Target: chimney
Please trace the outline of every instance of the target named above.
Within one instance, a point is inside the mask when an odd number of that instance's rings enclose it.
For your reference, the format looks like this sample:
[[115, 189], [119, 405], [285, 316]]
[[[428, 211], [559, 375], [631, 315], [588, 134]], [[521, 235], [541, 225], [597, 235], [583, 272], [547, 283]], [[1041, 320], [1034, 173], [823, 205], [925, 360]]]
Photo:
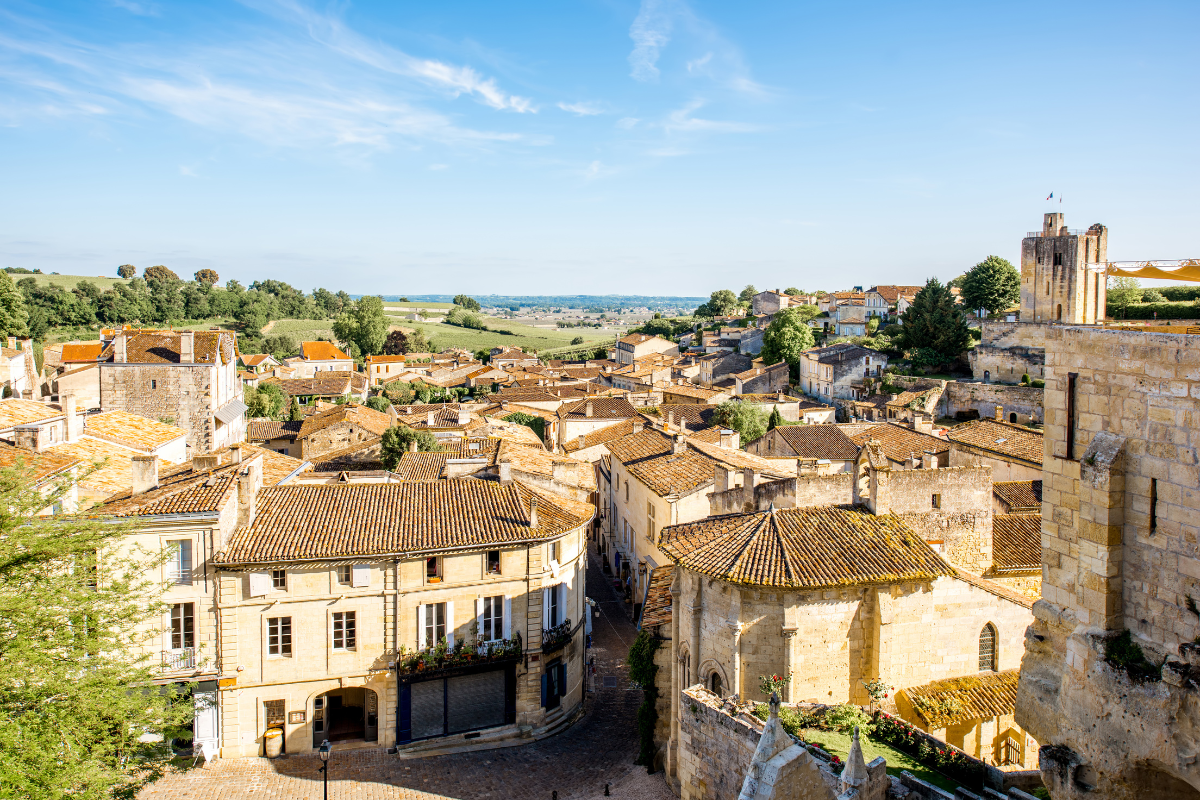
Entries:
[[459, 409], [457, 419], [457, 424], [464, 426], [468, 424], [470, 420], [469, 412], [463, 409]]
[[41, 448], [41, 430], [39, 426], [35, 425], [28, 425], [15, 427], [15, 442], [17, 447], [34, 452], [40, 452]]
[[570, 464], [560, 461], [552, 462], [552, 479], [556, 482], [568, 485], [574, 483], [571, 476], [572, 468]]
[[723, 428], [720, 431], [720, 447], [728, 449], [734, 449], [734, 444], [733, 439], [734, 435], [734, 431]]
[[413, 452], [413, 453], [417, 452], [417, 440], [411, 440], [408, 445], [408, 452]]
[[115, 337], [113, 341], [113, 353], [114, 363], [127, 363], [127, 341], [124, 333], [120, 332]]
[[215, 453], [209, 453], [209, 454], [193, 456], [192, 465], [193, 472], [206, 472], [215, 469], [220, 466], [221, 458], [219, 454]]
[[684, 436], [680, 435], [676, 435], [673, 440], [672, 445], [672, 454], [680, 454], [686, 451], [687, 447]]
[[180, 333], [180, 363], [190, 364], [195, 362], [195, 336], [193, 331], [184, 331]]
[[935, 470], [938, 469], [938, 456], [931, 450], [925, 450], [923, 458], [923, 468]]
[[688, 423], [686, 418], [681, 417], [679, 421], [679, 428], [680, 434], [684, 435], [684, 436], [688, 435]]
[[261, 456], [247, 461], [238, 478], [238, 527], [244, 527], [253, 523], [256, 513], [256, 496], [258, 491], [263, 485], [262, 460]]
[[921, 433], [932, 434], [932, 421], [930, 416], [922, 412], [915, 412], [913, 419], [913, 430]]
[[499, 480], [501, 484], [508, 484], [512, 482], [511, 469], [511, 461], [500, 461], [498, 465], [499, 471]]
[[429, 411], [427, 414], [427, 418], [426, 423], [428, 427], [435, 427], [435, 419], [436, 413], [433, 411]]
[[1004, 421], [1004, 405], [996, 404], [994, 411], [994, 420], [999, 422], [1000, 421]]
[[669, 429], [674, 426], [674, 411], [668, 411], [666, 423], [666, 427], [669, 431]]
[[243, 452], [240, 444], [235, 444], [230, 446], [230, 464], [241, 464], [243, 457]]
[[643, 420], [639, 418], [633, 421], [632, 425], [633, 433], [637, 434], [642, 432], [644, 428], [644, 424]]
[[529, 527], [534, 528], [539, 527], [538, 514], [538, 499], [535, 495], [531, 500], [529, 519]]
[[585, 434], [578, 434], [578, 449], [581, 450], [585, 448], [585, 444], [586, 436]]
[[587, 400], [585, 404], [585, 417], [589, 418], [593, 416], [593, 404], [591, 400]]
[[158, 486], [158, 456], [152, 455], [134, 455], [132, 459], [132, 493], [134, 497]]

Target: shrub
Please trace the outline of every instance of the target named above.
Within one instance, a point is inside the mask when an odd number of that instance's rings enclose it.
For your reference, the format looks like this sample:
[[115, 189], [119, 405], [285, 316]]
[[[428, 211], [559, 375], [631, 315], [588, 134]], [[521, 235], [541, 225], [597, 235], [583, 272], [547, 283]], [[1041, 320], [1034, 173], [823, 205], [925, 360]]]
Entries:
[[639, 754], [634, 763], [646, 767], [648, 772], [653, 772], [655, 751], [654, 742], [654, 732], [657, 721], [656, 701], [658, 694], [655, 678], [659, 667], [654, 664], [654, 655], [661, 642], [650, 635], [647, 630], [642, 630], [638, 634], [627, 655], [627, 662], [630, 680], [640, 686], [643, 691], [643, 702], [637, 713], [637, 724], [640, 742]]
[[871, 716], [857, 706], [849, 704], [841, 704], [827, 710], [823, 719], [824, 726], [830, 729], [843, 732], [850, 732], [857, 726], [862, 734], [870, 734], [874, 729], [874, 721]]
[[1105, 641], [1105, 659], [1108, 664], [1117, 669], [1126, 672], [1134, 682], [1156, 682], [1161, 680], [1161, 665], [1156, 665], [1149, 661], [1139, 645], [1133, 641], [1130, 631], [1124, 630], [1117, 636]]

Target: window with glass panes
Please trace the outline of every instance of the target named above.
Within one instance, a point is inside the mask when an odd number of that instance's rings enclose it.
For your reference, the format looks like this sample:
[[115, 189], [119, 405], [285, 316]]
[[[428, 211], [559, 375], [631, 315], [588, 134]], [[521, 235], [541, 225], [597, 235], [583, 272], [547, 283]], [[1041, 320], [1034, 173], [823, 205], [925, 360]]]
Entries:
[[339, 565], [337, 568], [337, 579], [339, 584], [349, 585], [351, 582], [351, 565]]
[[268, 655], [291, 656], [292, 650], [291, 617], [268, 618]]
[[281, 569], [271, 570], [272, 582], [273, 588], [279, 590], [286, 590], [286, 571]]
[[355, 612], [333, 612], [333, 650], [351, 650], [356, 648], [356, 617]]
[[979, 671], [997, 671], [996, 644], [997, 635], [996, 630], [989, 622], [983, 628], [979, 637]]
[[482, 606], [480, 636], [483, 641], [495, 641], [503, 638], [503, 628], [504, 596], [494, 596], [482, 598]]
[[194, 647], [194, 603], [178, 603], [171, 606], [171, 649], [178, 650]]
[[425, 604], [425, 618], [423, 622], [425, 630], [424, 642], [430, 647], [435, 646], [446, 634], [445, 603]]
[[192, 583], [192, 540], [173, 540], [168, 542], [169, 553], [168, 570], [168, 580], [177, 585], [188, 585]]

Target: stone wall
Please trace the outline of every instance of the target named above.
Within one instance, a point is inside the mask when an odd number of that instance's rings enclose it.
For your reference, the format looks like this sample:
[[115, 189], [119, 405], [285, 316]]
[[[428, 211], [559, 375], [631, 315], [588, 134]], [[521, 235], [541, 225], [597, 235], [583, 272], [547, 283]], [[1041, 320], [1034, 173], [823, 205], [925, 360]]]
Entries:
[[[1031, 421], [1041, 422], [1044, 418], [1043, 401], [1044, 389], [995, 383], [955, 382], [948, 383], [939, 410], [940, 416], [955, 417], [959, 412], [974, 411], [982, 418], [994, 418], [997, 406], [1002, 408], [1003, 420], [1026, 424]], [[1010, 415], [1016, 413], [1017, 419], [1013, 420]]]
[[979, 344], [968, 352], [968, 359], [976, 379], [1018, 384], [1023, 374], [1029, 374], [1031, 378], [1044, 378], [1045, 338], [1047, 332], [1052, 326], [1048, 324], [1009, 322], [986, 320], [981, 323], [982, 338]]
[[[314, 432], [299, 442], [301, 451], [297, 458], [308, 459], [347, 448], [379, 437], [375, 433], [349, 420], [344, 420]], [[379, 448], [373, 448], [376, 459], [378, 456]]]
[[876, 513], [894, 513], [956, 565], [978, 575], [992, 563], [992, 471], [986, 465], [937, 469], [893, 470], [882, 475], [886, 479], [875, 489], [874, 506]]
[[[1200, 797], [1200, 764], [1191, 754], [1200, 751], [1200, 706], [1195, 689], [1200, 658], [1194, 643], [1200, 624], [1188, 601], [1200, 596], [1200, 562], [1195, 548], [1200, 529], [1195, 517], [1200, 439], [1200, 336], [1061, 326], [1048, 333], [1043, 514], [1043, 598], [1034, 605], [1035, 620], [1027, 637], [1017, 704], [1017, 721], [1042, 743], [1042, 774], [1055, 798]], [[1106, 643], [1126, 632], [1154, 665], [1162, 664], [1162, 678], [1138, 683], [1104, 659]]]
[[679, 708], [678, 774], [681, 800], [736, 800], [761, 733], [760, 726], [743, 717], [736, 717], [722, 710], [721, 700], [697, 685], [681, 692]]
[[[188, 456], [203, 454], [218, 448], [212, 399], [217, 393], [215, 366], [150, 365], [142, 364], [100, 364], [100, 404], [103, 411], [121, 410], [177, 426], [187, 431]], [[244, 436], [244, 425], [243, 436], [237, 437], [232, 442], [241, 441]]]

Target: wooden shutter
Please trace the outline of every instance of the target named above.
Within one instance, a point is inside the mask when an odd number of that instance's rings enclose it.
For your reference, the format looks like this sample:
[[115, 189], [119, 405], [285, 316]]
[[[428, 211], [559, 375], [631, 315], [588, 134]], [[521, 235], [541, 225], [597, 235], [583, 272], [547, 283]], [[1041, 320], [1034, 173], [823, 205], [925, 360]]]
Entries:
[[264, 597], [270, 592], [272, 585], [272, 578], [270, 572], [253, 572], [249, 574], [249, 593], [250, 597]]
[[484, 606], [484, 600], [480, 597], [475, 598], [475, 609], [476, 631], [477, 641], [485, 641], [483, 616]]
[[370, 585], [370, 564], [353, 564], [351, 571], [352, 575], [351, 586], [357, 588], [366, 587]]
[[427, 646], [426, 639], [426, 629], [425, 625], [426, 607], [423, 603], [417, 606], [417, 620], [418, 628], [417, 635], [418, 649], [423, 649]]
[[452, 600], [445, 603], [445, 615], [446, 637], [448, 646], [453, 647], [454, 643], [454, 605]]
[[511, 604], [512, 600], [510, 596], [505, 596], [503, 610], [503, 638], [508, 639], [512, 638], [511, 627]]
[[547, 587], [542, 589], [543, 599], [542, 622], [541, 626], [543, 630], [550, 628], [550, 592], [553, 588]]

